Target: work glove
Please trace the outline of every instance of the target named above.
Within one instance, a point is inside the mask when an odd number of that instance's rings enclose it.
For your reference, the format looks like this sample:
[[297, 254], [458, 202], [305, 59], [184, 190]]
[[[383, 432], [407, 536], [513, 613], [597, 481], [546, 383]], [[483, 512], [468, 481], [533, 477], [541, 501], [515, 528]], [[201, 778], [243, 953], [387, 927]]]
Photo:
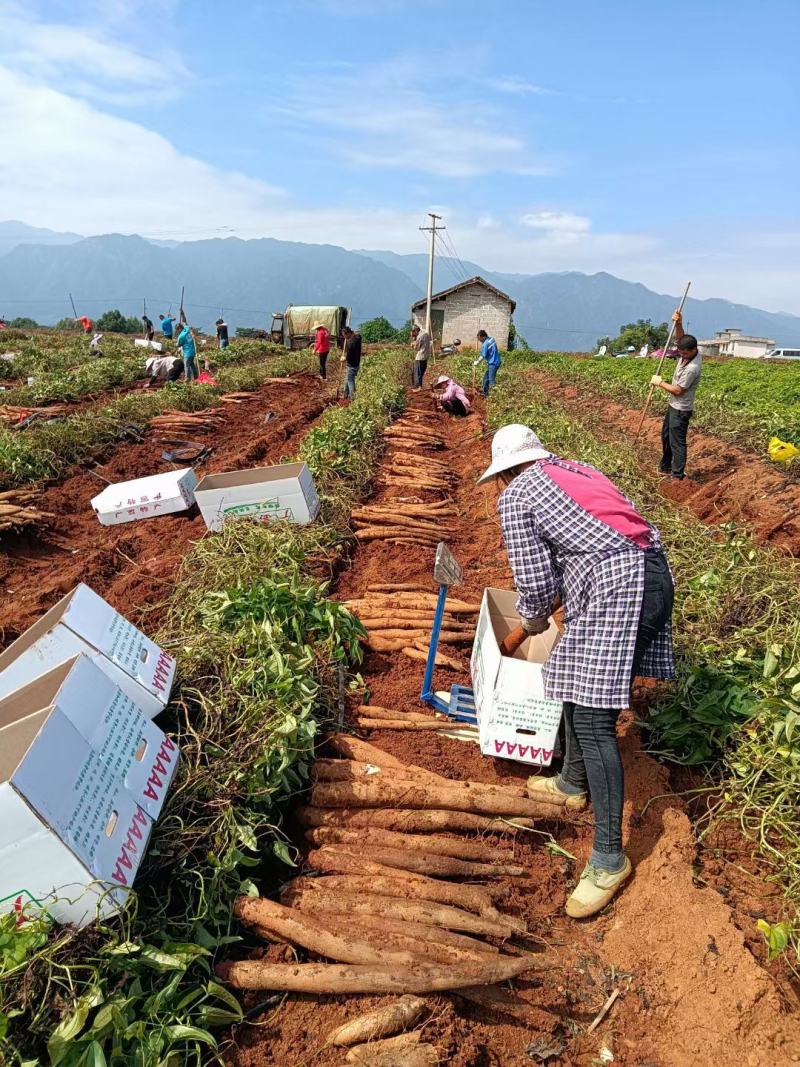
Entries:
[[473, 366], [477, 366], [481, 363], [481, 359], [479, 358], [474, 361]]
[[659, 386], [663, 383], [663, 379], [659, 374], [654, 374], [651, 378], [650, 383], [653, 386]]
[[549, 625], [549, 618], [536, 618], [532, 619], [522, 619], [522, 627], [528, 635], [540, 634], [547, 630]]

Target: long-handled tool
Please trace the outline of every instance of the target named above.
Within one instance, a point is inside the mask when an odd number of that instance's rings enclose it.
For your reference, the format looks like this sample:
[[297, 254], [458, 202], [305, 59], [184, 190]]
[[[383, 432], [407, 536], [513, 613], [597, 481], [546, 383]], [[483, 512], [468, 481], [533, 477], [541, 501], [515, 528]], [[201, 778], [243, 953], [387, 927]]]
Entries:
[[77, 322], [78, 318], [75, 303], [73, 299], [72, 295], [70, 292], [69, 297], [73, 312], [74, 317]]
[[[637, 440], [642, 430], [646, 415], [654, 393], [656, 386], [651, 384], [638, 426], [636, 431], [635, 440]], [[672, 325], [657, 369], [655, 373], [660, 375], [664, 363], [674, 335], [677, 322], [673, 319]], [[679, 305], [678, 312], [682, 314], [683, 308], [687, 298], [692, 281], [688, 281], [684, 293]]]

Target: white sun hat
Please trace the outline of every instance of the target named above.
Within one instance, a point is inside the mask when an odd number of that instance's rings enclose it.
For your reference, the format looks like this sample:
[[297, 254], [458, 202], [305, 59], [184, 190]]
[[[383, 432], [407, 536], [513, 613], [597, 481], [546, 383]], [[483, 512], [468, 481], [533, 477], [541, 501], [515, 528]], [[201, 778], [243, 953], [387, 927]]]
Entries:
[[480, 484], [500, 473], [523, 463], [549, 458], [553, 454], [543, 448], [541, 440], [529, 427], [521, 424], [510, 424], [499, 429], [495, 434], [492, 441], [492, 462], [476, 482]]

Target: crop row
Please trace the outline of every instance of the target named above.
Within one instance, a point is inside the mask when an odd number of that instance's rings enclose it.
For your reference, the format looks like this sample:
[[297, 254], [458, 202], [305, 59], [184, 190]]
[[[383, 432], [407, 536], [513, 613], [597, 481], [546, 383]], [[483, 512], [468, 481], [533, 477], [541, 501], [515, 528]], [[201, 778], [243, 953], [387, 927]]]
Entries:
[[213, 955], [233, 941], [231, 907], [234, 896], [274, 879], [291, 856], [279, 827], [283, 802], [303, 785], [318, 725], [336, 709], [342, 683], [354, 682], [348, 669], [359, 661], [360, 623], [343, 608], [326, 598], [327, 583], [348, 535], [349, 509], [365, 490], [377, 464], [384, 426], [404, 403], [399, 383], [406, 361], [395, 354], [374, 353], [361, 371], [358, 398], [346, 408], [331, 408], [303, 441], [300, 454], [312, 470], [323, 503], [320, 519], [306, 527], [236, 523], [200, 541], [184, 565], [170, 597], [168, 619], [160, 640], [178, 654], [180, 674], [170, 731], [181, 747], [181, 765], [137, 881], [138, 897], [120, 918], [83, 932], [49, 931], [41, 921], [13, 930], [13, 922], [0, 919], [0, 1051], [16, 1057], [15, 1063], [37, 1055], [63, 1067], [148, 1067], [205, 1063], [218, 1052], [213, 1030], [242, 1020], [239, 1002], [212, 978]]
[[[795, 909], [800, 901], [800, 818], [797, 807], [800, 768], [800, 564], [752, 542], [746, 534], [732, 526], [710, 529], [664, 499], [655, 478], [642, 470], [635, 450], [625, 442], [606, 444], [595, 437], [590, 424], [567, 414], [552, 398], [543, 396], [534, 376], [526, 373], [529, 356], [510, 356], [497, 389], [490, 395], [489, 418], [493, 427], [516, 421], [530, 425], [554, 452], [591, 463], [612, 478], [659, 528], [676, 578], [675, 634], [679, 657], [679, 680], [653, 708], [648, 723], [654, 748], [661, 755], [688, 764], [722, 767], [724, 801], [717, 816], [738, 820], [758, 844], [786, 888], [788, 902]], [[794, 949], [800, 948], [797, 929]]]
[[[704, 361], [701, 384], [696, 397], [694, 424], [708, 431], [762, 455], [766, 454], [769, 439], [775, 436], [800, 446], [800, 366], [793, 364], [762, 363], [743, 359]], [[567, 353], [527, 353], [523, 359], [544, 371], [594, 394], [620, 400], [638, 409], [643, 407], [648, 390], [650, 377], [657, 367], [653, 360], [632, 359], [579, 358]], [[665, 410], [667, 399], [658, 389], [652, 408], [653, 413]], [[665, 365], [663, 373], [670, 376], [675, 365], [669, 360]]]

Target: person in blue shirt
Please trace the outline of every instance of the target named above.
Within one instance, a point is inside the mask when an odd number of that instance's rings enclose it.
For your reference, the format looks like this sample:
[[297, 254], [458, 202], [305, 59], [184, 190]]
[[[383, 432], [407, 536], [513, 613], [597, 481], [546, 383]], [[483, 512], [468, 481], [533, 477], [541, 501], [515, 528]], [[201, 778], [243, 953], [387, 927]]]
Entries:
[[477, 335], [478, 339], [481, 343], [481, 349], [479, 357], [475, 362], [476, 367], [482, 361], [486, 361], [487, 367], [482, 384], [481, 391], [484, 397], [488, 396], [490, 389], [494, 386], [497, 373], [501, 365], [501, 361], [498, 348], [494, 339], [490, 337], [485, 330], [480, 330]]
[[163, 314], [159, 316], [160, 320], [160, 325], [164, 338], [169, 340], [173, 339], [175, 318], [171, 315], [164, 316]]
[[176, 340], [177, 346], [181, 349], [184, 361], [185, 375], [185, 379], [187, 382], [195, 380], [199, 377], [197, 366], [196, 356], [197, 352], [196, 343], [193, 333], [188, 323], [183, 323]]

